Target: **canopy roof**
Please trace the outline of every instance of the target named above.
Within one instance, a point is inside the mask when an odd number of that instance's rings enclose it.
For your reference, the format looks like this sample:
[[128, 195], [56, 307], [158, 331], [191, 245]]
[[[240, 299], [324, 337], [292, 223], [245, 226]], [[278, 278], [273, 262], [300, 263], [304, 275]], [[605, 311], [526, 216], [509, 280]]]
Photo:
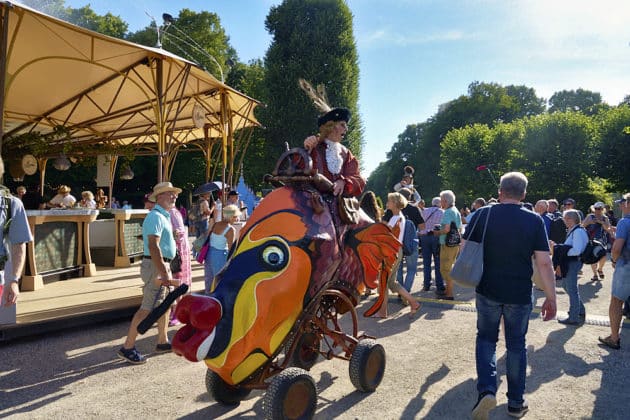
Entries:
[[[259, 125], [252, 112], [259, 102], [227, 86], [193, 63], [164, 50], [142, 46], [87, 30], [41, 13], [22, 5], [0, 0], [3, 63], [0, 63], [0, 77], [5, 76], [1, 120], [3, 154], [25, 153], [26, 145], [15, 137], [30, 132], [50, 133], [58, 125], [70, 130], [72, 150], [81, 150], [82, 146], [110, 143], [116, 145], [134, 145], [138, 151], [165, 153], [166, 148], [194, 142], [201, 143], [206, 129], [208, 137], [230, 136], [238, 129]], [[61, 142], [50, 144], [52, 152]], [[193, 121], [193, 107], [198, 118]]]

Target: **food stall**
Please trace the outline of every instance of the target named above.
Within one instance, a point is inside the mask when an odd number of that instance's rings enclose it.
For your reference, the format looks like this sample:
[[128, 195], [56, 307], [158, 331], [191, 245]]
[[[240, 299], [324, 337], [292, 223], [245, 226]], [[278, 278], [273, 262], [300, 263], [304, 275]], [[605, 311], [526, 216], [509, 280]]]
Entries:
[[90, 239], [91, 253], [96, 264], [101, 266], [128, 267], [137, 258], [141, 258], [143, 254], [142, 225], [144, 219], [149, 211], [142, 209], [137, 210], [115, 209], [101, 209], [99, 218], [90, 225]]
[[89, 238], [89, 224], [95, 220], [100, 211], [88, 209], [60, 209], [58, 210], [30, 210], [26, 212], [34, 241], [28, 243], [25, 267], [21, 282], [21, 291], [33, 291], [43, 287], [45, 278], [54, 278], [61, 279], [73, 277], [86, 277], [93, 276], [96, 270], [91, 258]]

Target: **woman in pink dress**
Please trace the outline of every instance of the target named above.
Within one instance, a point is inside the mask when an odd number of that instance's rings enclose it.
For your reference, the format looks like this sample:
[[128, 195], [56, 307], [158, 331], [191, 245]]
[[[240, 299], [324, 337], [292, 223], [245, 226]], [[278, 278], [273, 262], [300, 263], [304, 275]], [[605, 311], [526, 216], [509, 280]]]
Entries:
[[[181, 267], [182, 271], [173, 275], [174, 279], [180, 280], [180, 284], [186, 283], [190, 288], [192, 275], [191, 266], [191, 251], [188, 239], [188, 229], [185, 225], [180, 211], [174, 206], [170, 211], [170, 216], [174, 238], [175, 238], [177, 249], [181, 257], [182, 262]], [[171, 319], [169, 325], [171, 326], [180, 324], [174, 316], [175, 311], [173, 307], [171, 311]]]

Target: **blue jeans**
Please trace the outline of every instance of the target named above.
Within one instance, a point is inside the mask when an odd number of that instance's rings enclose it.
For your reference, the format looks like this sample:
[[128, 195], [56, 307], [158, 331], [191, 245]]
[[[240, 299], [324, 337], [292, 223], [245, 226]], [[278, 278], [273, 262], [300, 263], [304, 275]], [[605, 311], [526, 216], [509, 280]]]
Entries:
[[563, 288], [566, 292], [569, 298], [570, 305], [568, 313], [568, 317], [570, 321], [580, 322], [580, 315], [585, 315], [585, 307], [580, 297], [578, 283], [578, 273], [582, 268], [582, 262], [577, 259], [569, 261], [566, 274], [563, 280]]
[[424, 281], [424, 287], [430, 287], [431, 283], [431, 259], [433, 258], [435, 277], [435, 285], [438, 290], [444, 290], [445, 288], [444, 282], [440, 270], [440, 256], [439, 237], [432, 235], [424, 235], [419, 237], [422, 250]]
[[527, 360], [526, 343], [526, 337], [529, 319], [532, 309], [532, 304], [505, 304], [493, 301], [480, 294], [476, 294], [477, 320], [476, 357], [476, 364], [478, 377], [477, 388], [479, 393], [488, 391], [496, 394], [497, 389], [496, 348], [501, 318], [503, 317], [507, 352], [506, 361], [506, 372], [508, 388], [508, 405], [512, 407], [519, 407], [524, 401], [523, 396], [525, 389]]
[[227, 260], [228, 250], [221, 250], [210, 247], [204, 261], [204, 268], [205, 294], [209, 294], [211, 287], [214, 278], [224, 266]]
[[[410, 293], [413, 285], [414, 279], [417, 272], [417, 267], [419, 252], [417, 247], [411, 255], [407, 256], [403, 256], [404, 264], [402, 261], [398, 269], [397, 278], [399, 284], [403, 287]], [[403, 282], [403, 264], [406, 268], [406, 274]]]

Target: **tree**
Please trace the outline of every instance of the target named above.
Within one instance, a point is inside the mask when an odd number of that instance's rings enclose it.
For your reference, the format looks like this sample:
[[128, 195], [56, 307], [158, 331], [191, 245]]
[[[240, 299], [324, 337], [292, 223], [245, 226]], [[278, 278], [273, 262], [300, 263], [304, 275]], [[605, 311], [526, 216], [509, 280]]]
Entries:
[[[229, 70], [227, 63], [237, 60], [237, 53], [229, 43], [229, 38], [221, 24], [217, 14], [205, 11], [197, 12], [186, 9], [182, 9], [177, 17], [168, 25], [160, 27], [162, 48], [196, 63], [220, 80], [227, 77]], [[127, 40], [152, 47], [157, 45], [157, 37], [156, 22], [153, 22], [148, 26], [127, 36]]]
[[344, 0], [285, 0], [280, 5], [272, 7], [264, 25], [273, 38], [265, 58], [266, 73], [264, 83], [268, 91], [266, 112], [261, 113], [261, 120], [267, 128], [266, 137], [268, 143], [264, 158], [269, 165], [270, 170], [284, 148], [284, 142], [288, 142], [292, 147], [301, 146], [305, 137], [316, 132], [318, 112], [298, 86], [298, 78], [304, 78], [315, 85], [324, 84], [331, 106], [346, 106], [352, 114], [346, 141], [349, 148], [360, 160], [362, 143], [362, 128], [361, 119], [357, 111], [359, 71], [357, 53], [352, 28], [352, 15]]
[[[248, 186], [259, 192], [264, 186], [263, 179], [264, 175], [271, 172], [270, 162], [265, 160], [267, 145], [267, 131], [263, 128], [254, 128], [246, 150], [241, 151], [245, 154], [243, 158], [243, 175]], [[264, 103], [267, 96], [267, 91], [264, 84], [265, 72], [265, 68], [262, 60], [252, 60], [248, 64], [236, 63], [233, 67], [229, 75], [227, 82], [229, 85], [251, 97], [259, 99]], [[261, 106], [256, 109], [256, 114], [257, 118], [264, 118], [265, 106]]]
[[581, 112], [587, 115], [593, 115], [598, 111], [598, 106], [602, 104], [602, 99], [599, 93], [586, 90], [580, 88], [576, 90], [565, 90], [554, 93], [549, 100], [549, 113], [570, 111]]
[[627, 129], [630, 125], [630, 105], [623, 105], [599, 114], [595, 119], [601, 138], [601, 142], [599, 146], [600, 157], [598, 161], [597, 170], [599, 176], [606, 178], [610, 181], [611, 187], [620, 192], [627, 192], [630, 188], [630, 171], [627, 170], [630, 165], [630, 133]]
[[544, 194], [558, 197], [575, 196], [588, 190], [589, 179], [595, 176], [595, 166], [598, 159], [599, 152], [597, 148], [598, 134], [592, 121], [589, 117], [581, 113], [571, 112], [558, 112], [537, 116], [526, 120], [523, 153], [522, 158], [515, 161], [515, 170], [519, 168], [528, 176], [530, 183], [528, 190], [532, 196], [540, 196]]

